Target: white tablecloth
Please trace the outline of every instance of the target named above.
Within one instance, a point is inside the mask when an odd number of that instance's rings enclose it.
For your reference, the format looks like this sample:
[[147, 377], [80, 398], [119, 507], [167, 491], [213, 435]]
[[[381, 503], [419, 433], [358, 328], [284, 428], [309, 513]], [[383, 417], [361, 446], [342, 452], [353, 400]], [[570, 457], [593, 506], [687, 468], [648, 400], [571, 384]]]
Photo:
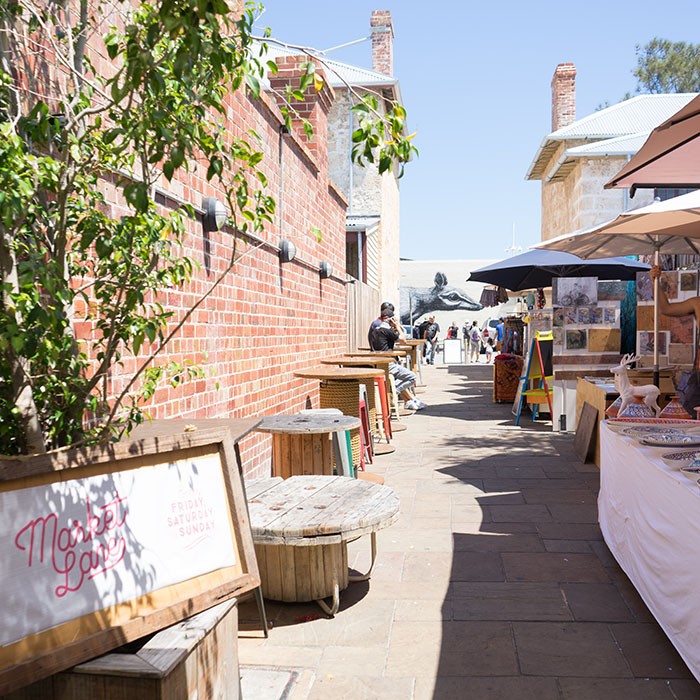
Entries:
[[700, 682], [700, 487], [679, 471], [667, 467], [660, 457], [664, 452], [677, 451], [673, 448], [653, 448], [641, 446], [635, 439], [617, 434], [601, 422], [601, 487], [598, 501], [600, 525], [607, 545], [644, 600], [650, 610], [695, 676]]

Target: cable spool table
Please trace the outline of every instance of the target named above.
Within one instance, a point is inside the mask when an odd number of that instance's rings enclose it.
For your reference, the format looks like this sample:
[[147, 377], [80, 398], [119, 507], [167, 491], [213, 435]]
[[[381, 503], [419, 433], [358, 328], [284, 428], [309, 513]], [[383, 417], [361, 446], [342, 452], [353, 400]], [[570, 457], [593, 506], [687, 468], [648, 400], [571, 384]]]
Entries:
[[[284, 480], [278, 477], [246, 483], [252, 533], [262, 582], [263, 595], [269, 599], [290, 602], [316, 601], [328, 615], [333, 616], [338, 611], [340, 594], [351, 582], [369, 580], [376, 556], [376, 532], [396, 521], [399, 510], [399, 498], [392, 489], [375, 483], [344, 477], [322, 476], [294, 476]], [[355, 577], [349, 576], [348, 567], [347, 542], [371, 533], [372, 559], [368, 573]], [[332, 601], [329, 606], [324, 599], [330, 597]]]
[[264, 416], [256, 431], [272, 434], [272, 476], [286, 478], [297, 475], [332, 475], [333, 467], [333, 452], [331, 438], [333, 433], [342, 431], [359, 429], [361, 422], [359, 418], [345, 415], [323, 415], [306, 413], [301, 415], [284, 415]]
[[[369, 369], [359, 369], [329, 366], [323, 366], [294, 372], [294, 376], [298, 378], [320, 380], [319, 398], [321, 408], [337, 408], [345, 415], [359, 418], [359, 385], [364, 384], [374, 395], [374, 376], [384, 376], [383, 370]], [[355, 468], [359, 467], [361, 460], [361, 441], [359, 428], [351, 430], [351, 439], [353, 459]]]
[[422, 346], [426, 344], [426, 339], [406, 339], [398, 343], [399, 347], [403, 345], [406, 349], [405, 351], [411, 355], [412, 371], [418, 375], [422, 385], [423, 381], [421, 366], [422, 364], [420, 360]]

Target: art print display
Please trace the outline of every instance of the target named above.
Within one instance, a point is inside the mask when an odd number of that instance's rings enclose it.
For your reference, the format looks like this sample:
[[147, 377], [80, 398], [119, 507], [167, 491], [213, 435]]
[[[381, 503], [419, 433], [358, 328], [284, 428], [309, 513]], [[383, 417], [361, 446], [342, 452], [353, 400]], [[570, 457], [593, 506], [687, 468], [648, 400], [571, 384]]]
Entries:
[[563, 308], [555, 308], [553, 311], [553, 325], [555, 328], [559, 327], [563, 327], [566, 323], [566, 310]]
[[552, 297], [554, 306], [565, 307], [575, 307], [595, 305], [598, 301], [597, 277], [581, 277], [579, 278], [554, 278], [552, 288]]
[[679, 317], [670, 317], [668, 323], [670, 334], [670, 343], [680, 343], [693, 345], [695, 336], [695, 328], [694, 317], [690, 315]]
[[577, 311], [577, 320], [579, 324], [591, 324], [591, 314], [593, 309], [590, 307], [580, 307]]
[[598, 301], [620, 301], [626, 298], [627, 290], [627, 282], [619, 281], [598, 281]]
[[658, 355], [668, 355], [668, 347], [669, 331], [660, 331], [656, 334], [652, 331], [637, 331], [637, 353], [641, 355], [654, 355], [654, 337], [658, 334], [659, 340]]
[[697, 272], [693, 271], [680, 271], [680, 281], [679, 285], [680, 291], [697, 293], [698, 289], [698, 281]]
[[661, 273], [659, 283], [663, 288], [666, 293], [669, 300], [677, 299], [678, 295], [678, 272], [674, 270], [672, 271], [665, 271]]
[[603, 319], [604, 323], [609, 324], [615, 324], [616, 320], [616, 309], [609, 307], [603, 307], [603, 315], [604, 313]]
[[653, 284], [650, 275], [648, 271], [636, 272], [636, 289], [637, 301], [653, 301]]
[[669, 344], [669, 354], [668, 352], [669, 363], [673, 365], [692, 365], [694, 357], [694, 353], [693, 346], [688, 344], [678, 344], [673, 342]]
[[592, 353], [601, 353], [606, 352], [619, 353], [621, 342], [621, 332], [619, 328], [591, 328], [588, 332], [588, 351]]
[[565, 335], [566, 349], [571, 351], [580, 350], [587, 350], [587, 334], [586, 330], [580, 329], [575, 330], [566, 330]]

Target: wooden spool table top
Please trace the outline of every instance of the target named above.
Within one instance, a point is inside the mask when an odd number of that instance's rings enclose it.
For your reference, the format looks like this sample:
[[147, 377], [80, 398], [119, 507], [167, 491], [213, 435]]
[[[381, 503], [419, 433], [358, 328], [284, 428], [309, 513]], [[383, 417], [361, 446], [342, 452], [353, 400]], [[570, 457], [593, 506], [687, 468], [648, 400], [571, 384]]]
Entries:
[[363, 357], [367, 356], [376, 357], [390, 357], [399, 358], [407, 356], [407, 350], [394, 349], [396, 350], [386, 351], [358, 350], [354, 352], [344, 353], [344, 356], [349, 357]]
[[325, 476], [293, 476], [287, 479], [275, 478], [246, 482], [246, 487], [253, 539], [256, 544], [283, 544], [297, 546], [313, 546], [347, 541], [391, 525], [398, 517], [400, 503], [398, 495], [389, 487], [367, 481], [347, 477]]
[[361, 424], [360, 418], [344, 415], [312, 414], [291, 415], [279, 414], [281, 415], [265, 416], [256, 429], [260, 432], [275, 434], [279, 433], [286, 434], [297, 434], [302, 435], [307, 434], [330, 433], [359, 428]]
[[410, 346], [417, 347], [426, 343], [426, 339], [406, 339], [397, 343], [397, 345], [406, 345]]
[[341, 356], [329, 358], [321, 360], [321, 363], [325, 365], [337, 365], [343, 367], [369, 367], [374, 366], [383, 368], [387, 367], [395, 361], [393, 357], [373, 357], [368, 355], [360, 357], [351, 357]]
[[339, 367], [335, 366], [321, 366], [306, 370], [294, 371], [294, 376], [299, 378], [310, 379], [348, 381], [363, 379], [370, 379], [375, 377], [384, 375], [383, 370]]

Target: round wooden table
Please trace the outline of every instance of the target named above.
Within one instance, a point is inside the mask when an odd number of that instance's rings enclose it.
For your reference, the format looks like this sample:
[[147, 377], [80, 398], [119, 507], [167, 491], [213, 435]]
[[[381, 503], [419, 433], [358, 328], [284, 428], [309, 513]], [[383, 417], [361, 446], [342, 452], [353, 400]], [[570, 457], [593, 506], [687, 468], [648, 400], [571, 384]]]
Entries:
[[[293, 476], [284, 480], [279, 477], [246, 483], [246, 488], [252, 534], [261, 575], [263, 595], [269, 599], [290, 602], [316, 601], [331, 617], [338, 611], [340, 593], [353, 581], [367, 580], [370, 576], [376, 555], [376, 531], [392, 524], [398, 518], [399, 498], [392, 489], [375, 483], [344, 477], [322, 476]], [[348, 571], [347, 542], [371, 533], [372, 560], [367, 574], [350, 578]], [[332, 601], [329, 606], [324, 599], [330, 597]]]
[[420, 377], [421, 383], [423, 382], [420, 356], [421, 358], [421, 347], [426, 344], [426, 339], [407, 339], [396, 344], [400, 347], [405, 345], [406, 351], [410, 353], [412, 365], [412, 370]]
[[[320, 408], [338, 408], [344, 415], [353, 416], [359, 418], [359, 385], [364, 384], [367, 389], [368, 396], [374, 396], [374, 377], [384, 375], [384, 371], [377, 369], [350, 368], [327, 365], [293, 372], [295, 377], [306, 379], [317, 379], [321, 382], [319, 392]], [[360, 432], [359, 428], [351, 430], [351, 438], [353, 461], [356, 469], [361, 465], [361, 445]]]
[[333, 433], [360, 428], [361, 423], [359, 418], [343, 415], [327, 415], [306, 413], [293, 415], [283, 414], [263, 417], [256, 431], [272, 434], [272, 476], [286, 478], [297, 475], [332, 475], [334, 462], [331, 438]]

